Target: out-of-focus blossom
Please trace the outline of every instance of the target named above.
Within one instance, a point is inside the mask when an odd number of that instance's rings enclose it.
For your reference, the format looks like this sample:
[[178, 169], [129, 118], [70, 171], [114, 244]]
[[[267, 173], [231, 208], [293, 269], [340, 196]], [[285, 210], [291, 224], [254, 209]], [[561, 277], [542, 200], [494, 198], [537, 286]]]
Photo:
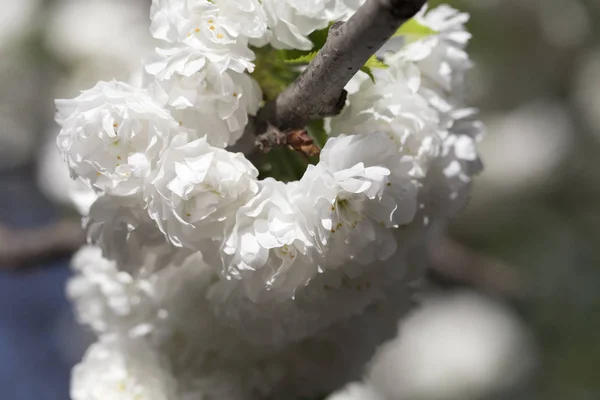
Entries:
[[73, 400], [108, 399], [115, 400], [170, 400], [175, 398], [175, 385], [161, 356], [141, 340], [126, 338], [105, 337], [90, 347], [86, 353], [82, 362], [74, 368], [70, 394]]
[[573, 48], [581, 44], [592, 30], [592, 22], [587, 5], [582, 0], [571, 0], [566, 2], [562, 0], [536, 0], [532, 6], [538, 14], [539, 23], [546, 39], [555, 46], [562, 49], [567, 48]]
[[478, 198], [487, 198], [498, 195], [516, 195], [533, 191], [544, 187], [551, 183], [561, 163], [569, 153], [572, 143], [573, 126], [567, 111], [556, 103], [538, 102], [525, 105], [518, 109], [504, 115], [496, 115], [487, 119], [488, 134], [480, 144], [480, 151], [487, 167], [478, 181], [479, 187], [476, 191], [476, 203]]
[[[142, 58], [146, 57], [152, 49], [152, 43], [148, 34], [148, 8], [141, 1], [97, 0], [60, 0], [52, 5], [46, 24], [46, 31], [45, 38], [50, 49], [64, 60], [72, 63], [93, 60], [104, 60], [104, 63], [116, 63], [123, 69], [132, 69], [140, 67]], [[118, 76], [113, 76], [106, 79], [122, 78]], [[110, 70], [115, 70], [115, 66], [111, 66]]]
[[46, 195], [54, 202], [67, 206], [73, 206], [78, 210], [81, 215], [87, 215], [92, 204], [96, 200], [98, 196], [85, 182], [79, 179], [72, 179], [62, 157], [56, 146], [56, 137], [54, 132], [51, 132], [46, 135], [47, 141], [40, 149], [38, 154], [37, 173], [37, 181], [39, 186]]
[[39, 9], [41, 2], [40, 0], [21, 0], [17, 1], [9, 0], [0, 0], [0, 7], [1, 12], [0, 17], [0, 50], [14, 43], [14, 41], [28, 34], [31, 26], [35, 18], [36, 13]]
[[367, 384], [361, 383], [355, 382], [357, 383], [352, 383], [335, 393], [326, 398], [328, 400], [385, 400], [373, 387]]
[[398, 337], [382, 346], [371, 362], [366, 379], [387, 400], [410, 399], [447, 400], [464, 399], [473, 400], [483, 398], [517, 383], [529, 373], [534, 365], [533, 351], [527, 332], [518, 319], [502, 305], [481, 296], [466, 292], [428, 298], [421, 309], [415, 311], [400, 323]]

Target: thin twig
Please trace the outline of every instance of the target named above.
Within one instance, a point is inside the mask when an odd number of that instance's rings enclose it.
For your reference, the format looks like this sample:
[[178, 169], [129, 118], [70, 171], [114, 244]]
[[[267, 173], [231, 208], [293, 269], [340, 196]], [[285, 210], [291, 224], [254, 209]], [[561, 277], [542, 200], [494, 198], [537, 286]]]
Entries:
[[[348, 21], [336, 23], [330, 28], [327, 41], [314, 59], [294, 82], [274, 100], [260, 110], [254, 122], [245, 133], [259, 137], [257, 142], [268, 148], [276, 146], [287, 145], [284, 140], [288, 132], [305, 129], [306, 125], [313, 120], [339, 114], [344, 106], [347, 94], [344, 88], [357, 71], [383, 46], [402, 24], [414, 16], [424, 6], [425, 0], [368, 0]], [[278, 131], [285, 135], [277, 135]]]

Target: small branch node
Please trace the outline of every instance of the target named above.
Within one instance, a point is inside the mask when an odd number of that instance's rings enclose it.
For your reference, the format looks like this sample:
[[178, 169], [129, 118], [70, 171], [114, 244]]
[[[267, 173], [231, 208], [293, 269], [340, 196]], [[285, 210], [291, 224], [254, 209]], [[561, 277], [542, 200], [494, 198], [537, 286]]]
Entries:
[[319, 155], [321, 150], [315, 143], [306, 130], [295, 130], [287, 133], [287, 143], [289, 148], [293, 150], [297, 151], [303, 154], [308, 157], [313, 157]]

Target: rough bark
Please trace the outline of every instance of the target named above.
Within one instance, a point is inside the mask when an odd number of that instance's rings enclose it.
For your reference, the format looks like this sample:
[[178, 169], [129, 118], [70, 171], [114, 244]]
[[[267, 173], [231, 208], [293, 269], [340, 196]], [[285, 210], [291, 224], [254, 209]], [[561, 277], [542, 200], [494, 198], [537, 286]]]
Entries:
[[291, 132], [304, 129], [308, 123], [316, 119], [339, 114], [344, 106], [347, 94], [344, 88], [357, 71], [383, 46], [402, 24], [414, 16], [424, 6], [425, 0], [368, 0], [347, 22], [338, 22], [330, 28], [327, 41], [314, 59], [293, 83], [273, 101], [261, 109], [250, 129], [254, 135], [260, 138], [257, 144], [266, 149], [276, 146], [286, 145], [286, 135]]

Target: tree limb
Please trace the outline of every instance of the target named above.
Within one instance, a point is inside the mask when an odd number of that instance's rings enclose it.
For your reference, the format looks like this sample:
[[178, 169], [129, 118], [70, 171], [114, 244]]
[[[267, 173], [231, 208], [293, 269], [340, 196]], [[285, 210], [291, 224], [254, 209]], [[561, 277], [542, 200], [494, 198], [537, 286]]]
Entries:
[[368, 0], [348, 21], [335, 23], [330, 29], [326, 43], [313, 60], [295, 81], [273, 101], [269, 103], [259, 111], [254, 123], [248, 125], [251, 133], [258, 137], [257, 144], [266, 149], [276, 146], [286, 145], [286, 135], [294, 131], [302, 130], [313, 120], [339, 114], [344, 106], [347, 94], [344, 88], [350, 80], [364, 65], [373, 54], [383, 46], [402, 24], [414, 16], [424, 6], [425, 0]]
[[9, 228], [0, 224], [0, 270], [17, 270], [30, 268], [58, 257], [69, 255], [85, 244], [85, 233], [82, 228], [79, 220], [64, 219], [47, 226], [22, 230]]
[[430, 277], [443, 281], [471, 286], [488, 293], [514, 299], [522, 298], [526, 291], [523, 278], [519, 273], [517, 268], [503, 261], [484, 254], [478, 253], [446, 235], [429, 244], [429, 255], [431, 266], [429, 273]]

